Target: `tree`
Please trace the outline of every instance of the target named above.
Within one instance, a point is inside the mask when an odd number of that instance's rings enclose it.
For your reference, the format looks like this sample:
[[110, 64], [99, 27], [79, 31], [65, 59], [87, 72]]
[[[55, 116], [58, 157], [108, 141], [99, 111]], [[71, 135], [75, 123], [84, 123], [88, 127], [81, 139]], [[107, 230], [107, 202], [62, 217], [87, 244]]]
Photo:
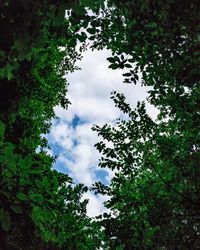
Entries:
[[[199, 59], [198, 55], [199, 43], [199, 1], [157, 1], [153, 0], [131, 1], [109, 0], [105, 3], [99, 0], [61, 1], [47, 0], [35, 1], [25, 0], [14, 1], [2, 1], [0, 8], [1, 13], [0, 28], [2, 36], [0, 40], [0, 166], [0, 226], [1, 249], [97, 249], [101, 246], [108, 249], [199, 249], [199, 177], [199, 105]], [[63, 77], [65, 73], [76, 69], [75, 63], [80, 57], [75, 48], [78, 40], [81, 44], [81, 50], [85, 49], [87, 36], [91, 41], [93, 49], [110, 48], [114, 54], [109, 59], [111, 69], [126, 68], [128, 72], [124, 74], [125, 82], [139, 82], [142, 74], [142, 84], [152, 87], [149, 97], [149, 102], [158, 108], [160, 112], [155, 122], [146, 114], [144, 103], [140, 103], [135, 111], [131, 110], [123, 95], [115, 93], [113, 99], [116, 105], [130, 117], [128, 121], [119, 121], [116, 129], [107, 125], [93, 128], [106, 140], [113, 142], [113, 148], [107, 148], [103, 141], [97, 144], [97, 149], [104, 154], [99, 165], [117, 171], [109, 186], [97, 185], [97, 191], [111, 195], [106, 207], [111, 208], [111, 214], [105, 213], [102, 220], [93, 221], [86, 216], [86, 201], [81, 200], [82, 194], [87, 191], [87, 187], [74, 184], [72, 178], [52, 170], [53, 158], [47, 155], [48, 144], [41, 134], [47, 133], [54, 115], [53, 108], [56, 104], [66, 108], [69, 103], [66, 97], [67, 85]]]
[[[77, 31], [82, 27], [81, 20], [85, 16], [86, 10], [75, 3], [77, 1], [55, 1], [51, 0], [33, 1], [1, 1], [0, 11], [1, 13], [0, 30], [3, 35], [0, 40], [1, 67], [0, 72], [0, 187], [0, 249], [93, 249], [100, 244], [101, 238], [97, 239], [97, 235], [101, 235], [97, 226], [86, 215], [86, 208], [87, 200], [82, 200], [82, 195], [88, 189], [81, 184], [75, 185], [70, 177], [51, 169], [55, 159], [49, 156], [46, 151], [48, 145], [46, 141], [41, 135], [47, 133], [54, 115], [53, 107], [60, 104], [64, 109], [68, 107], [69, 102], [66, 96], [67, 90], [67, 83], [63, 77], [65, 73], [76, 69], [75, 62], [81, 55], [74, 49], [79, 38], [83, 43], [86, 38], [84, 32], [80, 35]], [[72, 13], [65, 19], [65, 12], [72, 7]], [[81, 9], [85, 13], [79, 18]]]
[[[108, 8], [103, 16], [93, 18], [91, 22], [94, 26], [99, 26], [101, 31], [91, 37], [93, 47], [101, 49], [102, 45], [112, 50], [113, 56], [108, 58], [111, 69], [126, 68], [130, 71], [124, 74], [125, 82], [140, 82], [140, 72], [142, 76], [142, 85], [153, 87], [149, 94], [148, 101], [160, 111], [156, 121], [152, 120], [146, 113], [144, 103], [139, 103], [135, 111], [131, 110], [123, 95], [115, 93], [113, 97], [115, 103], [123, 112], [128, 114], [129, 118], [127, 121], [118, 121], [116, 128], [107, 125], [93, 128], [105, 139], [95, 146], [103, 155], [98, 165], [117, 171], [109, 186], [102, 191], [111, 196], [106, 206], [112, 210], [102, 222], [105, 227], [111, 249], [199, 249], [199, 210], [200, 202], [199, 197], [200, 174], [198, 166], [200, 162], [199, 145], [199, 89], [199, 71], [200, 63], [198, 55], [199, 41], [199, 3], [195, 1], [108, 1]], [[105, 140], [114, 143], [112, 148], [106, 147]], [[101, 192], [98, 184], [97, 189]]]
[[124, 74], [125, 78], [125, 82], [130, 82], [137, 83], [140, 79], [138, 74], [142, 73], [142, 84], [148, 86], [153, 86], [149, 99], [150, 103], [163, 109], [171, 109], [165, 111], [180, 114], [173, 99], [177, 99], [180, 108], [181, 102], [190, 101], [189, 95], [187, 90], [193, 89], [195, 92], [199, 81], [199, 58], [198, 54], [199, 48], [199, 5], [198, 1], [131, 1], [109, 0], [108, 7], [101, 15], [91, 17], [91, 26], [96, 27], [98, 32], [92, 34], [90, 38], [93, 44], [93, 48], [101, 49], [104, 46], [112, 50], [113, 56], [109, 58], [110, 66], [114, 70], [118, 68], [127, 68], [128, 72]]
[[100, 166], [109, 168], [117, 171], [106, 193], [111, 197], [106, 206], [111, 209], [111, 213], [114, 217], [104, 220], [105, 226], [113, 248], [119, 245], [124, 249], [160, 249], [164, 248], [169, 249], [196, 249], [195, 246], [199, 238], [198, 234], [199, 230], [199, 171], [196, 164], [199, 162], [199, 153], [193, 148], [194, 138], [196, 139], [197, 131], [191, 131], [188, 129], [180, 132], [177, 122], [171, 119], [166, 122], [159, 119], [155, 122], [147, 115], [143, 104], [138, 104], [137, 110], [132, 111], [124, 100], [122, 95], [116, 94], [114, 100], [116, 104], [121, 110], [129, 115], [128, 121], [118, 121], [116, 128], [106, 125], [101, 128], [97, 127], [93, 128], [107, 141], [112, 142], [113, 146], [109, 149], [103, 141], [99, 142], [96, 147], [103, 155], [100, 161]]

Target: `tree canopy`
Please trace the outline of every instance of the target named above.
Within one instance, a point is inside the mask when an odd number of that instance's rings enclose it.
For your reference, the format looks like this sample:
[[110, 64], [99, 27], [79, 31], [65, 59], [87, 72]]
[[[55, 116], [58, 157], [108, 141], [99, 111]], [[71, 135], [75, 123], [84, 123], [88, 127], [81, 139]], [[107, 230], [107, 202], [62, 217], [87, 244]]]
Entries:
[[[200, 5], [198, 0], [186, 1], [167, 0], [163, 1], [149, 0], [137, 0], [131, 1], [111, 0], [105, 1], [95, 0], [65, 1], [43, 0], [37, 1], [21, 0], [15, 1], [5, 0], [0, 3], [0, 25], [1, 35], [0, 42], [0, 169], [0, 249], [87, 249], [146, 249], [200, 249], [200, 172], [199, 168], [200, 160], [199, 146], [200, 142], [200, 87], [199, 83], [200, 61], [199, 53], [200, 43]], [[75, 62], [81, 58], [81, 53], [88, 45], [93, 49], [111, 48], [112, 56], [108, 58], [111, 69], [125, 68], [124, 82], [153, 87], [149, 92], [148, 102], [160, 110], [156, 120], [147, 115], [144, 102], [138, 103], [136, 109], [132, 110], [122, 94], [114, 92], [111, 97], [118, 108], [128, 116], [128, 120], [118, 120], [115, 127], [106, 124], [101, 127], [97, 126], [93, 128], [104, 139], [95, 145], [102, 155], [99, 163], [100, 167], [115, 170], [115, 175], [108, 187], [98, 182], [92, 187], [95, 192], [110, 195], [106, 205], [111, 211], [93, 220], [86, 215], [87, 200], [83, 200], [82, 195], [89, 189], [81, 184], [75, 185], [70, 177], [57, 171], [52, 168], [55, 159], [47, 154], [48, 143], [41, 135], [48, 133], [54, 113], [53, 109], [56, 104], [67, 109], [69, 103], [67, 96], [67, 83], [63, 75], [76, 70]], [[106, 146], [106, 141], [112, 142], [112, 147]]]

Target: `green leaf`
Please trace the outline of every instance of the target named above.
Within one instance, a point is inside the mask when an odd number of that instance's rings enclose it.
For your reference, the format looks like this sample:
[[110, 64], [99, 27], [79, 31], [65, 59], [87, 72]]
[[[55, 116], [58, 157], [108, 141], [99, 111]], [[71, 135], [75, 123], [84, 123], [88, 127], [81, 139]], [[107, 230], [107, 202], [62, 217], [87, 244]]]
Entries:
[[31, 61], [31, 59], [32, 53], [26, 53], [26, 57], [25, 57], [27, 61]]
[[132, 65], [130, 64], [125, 64], [124, 66], [127, 68], [132, 68]]
[[77, 44], [77, 42], [75, 38], [72, 39], [68, 41], [68, 46], [71, 47], [75, 47]]
[[94, 28], [88, 28], [87, 31], [88, 33], [93, 35], [94, 34], [96, 33], [96, 29]]
[[107, 60], [111, 63], [115, 63], [116, 61], [116, 59], [112, 57], [108, 57]]
[[22, 208], [18, 205], [12, 205], [10, 206], [13, 211], [17, 214], [22, 214], [23, 212]]
[[27, 201], [28, 199], [28, 198], [25, 194], [20, 192], [20, 194], [19, 192], [16, 196], [19, 200], [23, 201]]
[[8, 198], [10, 197], [10, 193], [2, 190], [0, 190], [0, 195], [2, 195]]
[[78, 34], [77, 37], [80, 42], [85, 42], [86, 38], [87, 40], [87, 34], [86, 36], [85, 32], [81, 32], [81, 34]]
[[11, 221], [9, 213], [6, 211], [6, 213], [3, 209], [3, 216], [2, 214], [1, 224], [2, 228], [6, 231], [9, 231], [11, 225]]
[[43, 202], [44, 200], [43, 196], [39, 194], [31, 194], [30, 196], [31, 200], [37, 203]]
[[44, 188], [48, 190], [50, 186], [50, 180], [46, 177], [44, 177], [42, 181], [42, 184]]
[[132, 76], [132, 74], [130, 73], [124, 73], [123, 76], [128, 77]]
[[32, 165], [32, 161], [31, 157], [27, 155], [27, 157], [26, 155], [24, 159], [20, 159], [19, 162], [20, 168], [27, 171], [31, 166]]
[[113, 64], [109, 65], [109, 69], [110, 68], [114, 70], [118, 68], [118, 65], [116, 64]]

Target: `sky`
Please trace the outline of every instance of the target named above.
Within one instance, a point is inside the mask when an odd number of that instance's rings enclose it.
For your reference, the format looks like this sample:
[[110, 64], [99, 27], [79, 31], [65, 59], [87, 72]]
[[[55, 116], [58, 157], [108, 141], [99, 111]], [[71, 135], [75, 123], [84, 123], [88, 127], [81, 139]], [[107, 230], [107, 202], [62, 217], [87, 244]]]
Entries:
[[[109, 64], [106, 58], [111, 56], [111, 52], [107, 50], [97, 51], [88, 50], [83, 53], [83, 57], [81, 61], [76, 64], [82, 69], [65, 76], [69, 84], [68, 89], [68, 97], [71, 103], [67, 111], [58, 106], [54, 108], [57, 118], [53, 121], [50, 132], [47, 137], [51, 148], [50, 154], [57, 155], [57, 160], [54, 167], [59, 171], [70, 175], [76, 183], [82, 183], [90, 187], [96, 181], [101, 181], [108, 184], [114, 173], [106, 169], [102, 169], [98, 166], [98, 162], [100, 155], [93, 145], [101, 140], [91, 128], [94, 124], [98, 125], [102, 125], [106, 123], [110, 124], [114, 124], [117, 118], [124, 116], [114, 105], [113, 101], [110, 98], [112, 90], [125, 94], [127, 101], [134, 110], [138, 101], [142, 101], [146, 99], [149, 88], [138, 85], [123, 83], [122, 70], [113, 70], [108, 68]], [[108, 198], [88, 192], [83, 197], [90, 200], [87, 209], [88, 216], [94, 217], [106, 211], [103, 202]], [[157, 113], [156, 109], [147, 104], [147, 112], [154, 118]]]

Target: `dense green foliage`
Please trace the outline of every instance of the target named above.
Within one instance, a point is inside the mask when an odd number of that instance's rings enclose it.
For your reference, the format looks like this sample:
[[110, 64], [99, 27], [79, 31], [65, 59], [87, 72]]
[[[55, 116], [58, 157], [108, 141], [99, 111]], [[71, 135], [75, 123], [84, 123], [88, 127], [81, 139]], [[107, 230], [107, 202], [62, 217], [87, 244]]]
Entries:
[[[103, 243], [103, 249], [153, 249], [165, 249], [169, 250], [182, 249], [200, 249], [200, 213], [200, 155], [199, 151], [200, 139], [200, 88], [199, 84], [200, 60], [199, 56], [200, 40], [200, 7], [199, 1], [174, 1], [137, 0], [132, 1], [108, 0], [106, 4], [100, 0], [63, 1], [45, 0], [36, 1], [24, 0], [13, 1], [5, 0], [0, 3], [0, 30], [2, 35], [0, 39], [0, 174], [0, 249], [92, 249], [98, 249]], [[67, 85], [63, 75], [76, 69], [75, 63], [80, 57], [75, 45], [80, 41], [80, 53], [84, 48], [87, 37], [94, 49], [110, 48], [114, 55], [108, 59], [111, 69], [126, 68], [125, 82], [141, 83], [152, 87], [148, 101], [160, 111], [156, 121], [147, 115], [144, 103], [138, 103], [136, 110], [131, 110], [123, 95], [114, 92], [112, 97], [116, 106], [129, 117], [126, 121], [118, 120], [116, 127], [106, 126], [94, 128], [104, 139], [95, 146], [103, 154], [99, 166], [117, 171], [110, 185], [96, 184], [96, 191], [110, 196], [106, 206], [110, 209], [109, 213], [93, 222], [86, 214], [86, 201], [80, 199], [87, 188], [81, 184], [75, 185], [71, 178], [52, 169], [54, 159], [47, 154], [48, 143], [41, 135], [47, 133], [54, 115], [53, 108], [57, 104], [67, 109]], [[105, 141], [112, 142], [113, 148], [106, 147]]]
[[54, 115], [53, 109], [55, 105], [61, 105], [64, 109], [69, 105], [66, 98], [67, 84], [62, 75], [75, 69], [74, 62], [81, 57], [75, 50], [75, 46], [80, 36], [77, 32], [81, 24], [76, 16], [65, 19], [65, 10], [72, 6], [71, 1], [2, 1], [0, 5], [1, 18], [0, 29], [2, 35], [0, 41], [1, 67], [0, 76], [0, 167], [0, 249], [10, 249], [94, 249], [99, 243], [100, 239], [95, 239], [98, 231], [96, 227], [86, 215], [86, 201], [81, 200], [82, 194], [88, 190], [82, 184], [74, 185], [72, 179], [52, 169], [54, 159], [46, 154], [47, 143], [41, 135], [47, 133], [51, 119]]
[[[111, 196], [106, 206], [111, 209], [111, 213], [103, 221], [111, 250], [112, 249], [200, 249], [200, 216], [199, 212], [200, 204], [200, 154], [199, 150], [200, 136], [200, 111], [199, 107], [200, 101], [200, 59], [199, 54], [200, 42], [199, 38], [200, 24], [200, 6], [198, 1], [112, 1], [118, 6], [107, 10], [106, 22], [97, 17], [93, 22], [101, 27], [102, 32], [95, 37], [93, 46], [97, 48], [103, 44], [113, 50], [113, 56], [108, 58], [111, 69], [126, 68], [130, 71], [124, 74], [125, 82], [131, 82], [138, 83], [140, 71], [143, 85], [152, 87], [148, 100], [160, 111], [156, 121], [147, 115], [144, 103], [138, 103], [136, 110], [131, 110], [123, 95], [116, 93], [112, 96], [116, 106], [129, 116], [127, 121], [118, 121], [116, 127], [106, 125], [100, 128], [97, 125], [94, 129], [105, 139], [97, 144], [97, 149], [104, 155], [100, 160], [100, 166], [117, 171], [109, 186], [102, 191]], [[106, 147], [105, 141], [112, 142], [113, 148]]]

